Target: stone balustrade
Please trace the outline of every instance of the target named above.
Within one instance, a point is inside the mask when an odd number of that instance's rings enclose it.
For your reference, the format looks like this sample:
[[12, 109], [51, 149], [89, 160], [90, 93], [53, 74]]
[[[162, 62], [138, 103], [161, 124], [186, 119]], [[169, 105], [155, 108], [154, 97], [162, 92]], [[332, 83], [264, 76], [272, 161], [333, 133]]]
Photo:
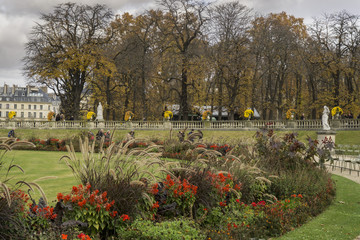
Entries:
[[[0, 121], [0, 127], [7, 129], [13, 128], [20, 129], [28, 129], [32, 128], [43, 129], [98, 129], [102, 128], [107, 129], [114, 129], [157, 130], [161, 130], [176, 129], [180, 130], [185, 128], [192, 129], [217, 130], [254, 130], [266, 128], [277, 130], [322, 130], [322, 124], [321, 120], [296, 120], [292, 121], [284, 120], [259, 120], [225, 121], [133, 121], [129, 122], [119, 121], [57, 121], [21, 120], [17, 119], [9, 121]], [[330, 120], [330, 125], [333, 130], [360, 130], [360, 119], [344, 119], [340, 120]]]

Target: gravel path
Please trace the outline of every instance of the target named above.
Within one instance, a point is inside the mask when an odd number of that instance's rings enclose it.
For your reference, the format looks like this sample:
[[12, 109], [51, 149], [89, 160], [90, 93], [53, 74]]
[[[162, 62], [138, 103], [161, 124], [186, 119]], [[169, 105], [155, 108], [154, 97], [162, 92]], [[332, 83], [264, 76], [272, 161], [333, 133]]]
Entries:
[[333, 171], [331, 167], [327, 167], [329, 172], [330, 173], [342, 176], [360, 184], [360, 177], [356, 171], [352, 171], [350, 175], [350, 173], [349, 170], [344, 170], [341, 172], [339, 168], [334, 168], [334, 170]]

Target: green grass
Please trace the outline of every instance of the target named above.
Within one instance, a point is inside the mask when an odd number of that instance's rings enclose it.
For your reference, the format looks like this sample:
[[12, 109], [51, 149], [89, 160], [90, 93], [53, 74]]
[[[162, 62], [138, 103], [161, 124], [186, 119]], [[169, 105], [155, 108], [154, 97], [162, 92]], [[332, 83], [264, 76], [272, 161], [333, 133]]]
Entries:
[[[69, 129], [21, 129], [16, 129], [15, 131], [18, 138], [25, 140], [32, 138], [32, 137], [42, 139], [54, 138], [63, 139], [73, 139], [80, 135], [81, 132], [87, 132], [87, 130]], [[208, 131], [204, 130], [204, 141], [211, 141], [212, 139], [216, 139], [221, 138], [225, 141], [230, 141], [234, 140], [239, 139], [247, 140], [252, 139], [256, 132], [257, 131]], [[360, 131], [337, 131], [336, 140], [336, 144], [341, 144], [360, 145]], [[170, 134], [170, 131], [144, 130], [136, 130], [136, 138], [141, 139], [151, 139], [156, 138], [161, 139], [168, 138]], [[316, 131], [297, 131], [299, 136], [299, 140], [306, 142], [306, 138], [309, 136], [314, 139], [316, 138]], [[127, 130], [116, 130], [113, 138], [117, 141], [124, 138], [128, 132]], [[3, 137], [7, 136], [9, 129], [0, 129], [0, 137], [3, 136]], [[282, 136], [289, 131], [276, 131], [275, 133], [280, 136]], [[177, 131], [175, 129], [172, 134], [175, 139]], [[92, 130], [95, 135], [98, 130]]]
[[[65, 152], [30, 151], [26, 151], [14, 150], [7, 153], [4, 158], [5, 162], [8, 163], [12, 160], [14, 164], [19, 164], [26, 173], [22, 175], [21, 171], [14, 168], [10, 171], [9, 177], [11, 177], [11, 180], [8, 186], [20, 180], [24, 180], [28, 182], [35, 182], [39, 184], [44, 191], [48, 199], [49, 203], [55, 199], [58, 192], [67, 192], [71, 191], [72, 186], [78, 183], [74, 177], [69, 167], [67, 167], [64, 161], [59, 162], [60, 157], [67, 153]], [[38, 191], [31, 195], [36, 199], [40, 196]], [[47, 178], [45, 177], [55, 177], [53, 178]]]
[[277, 239], [281, 240], [285, 240], [289, 239], [294, 240], [301, 239], [334, 240], [352, 240], [360, 235], [360, 185], [343, 177], [333, 175], [333, 178], [336, 182], [336, 198], [333, 204], [324, 212], [317, 217], [301, 227], [292, 231]]

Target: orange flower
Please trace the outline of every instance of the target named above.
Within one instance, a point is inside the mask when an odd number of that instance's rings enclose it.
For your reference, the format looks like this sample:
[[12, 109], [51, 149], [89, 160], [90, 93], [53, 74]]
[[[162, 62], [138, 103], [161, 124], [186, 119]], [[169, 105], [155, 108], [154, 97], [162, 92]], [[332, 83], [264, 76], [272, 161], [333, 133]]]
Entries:
[[67, 239], [67, 235], [66, 234], [62, 234], [61, 237], [61, 239]]

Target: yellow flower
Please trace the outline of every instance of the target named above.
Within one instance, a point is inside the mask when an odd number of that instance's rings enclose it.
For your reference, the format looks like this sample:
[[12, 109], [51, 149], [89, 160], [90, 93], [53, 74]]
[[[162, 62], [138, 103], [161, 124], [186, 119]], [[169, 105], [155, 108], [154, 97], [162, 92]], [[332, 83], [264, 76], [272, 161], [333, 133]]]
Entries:
[[164, 117], [165, 119], [169, 119], [173, 118], [173, 113], [170, 111], [165, 111], [164, 113]]
[[50, 111], [47, 116], [48, 121], [51, 121], [55, 114], [54, 112]]
[[90, 110], [87, 114], [87, 120], [90, 120], [93, 116], [94, 114], [95, 116], [95, 113], [91, 111]]
[[286, 118], [289, 119], [290, 119], [295, 115], [296, 111], [295, 109], [289, 109], [286, 113]]
[[206, 119], [210, 118], [211, 114], [211, 112], [212, 111], [208, 110], [204, 112], [202, 116], [203, 121], [204, 120], [208, 120]]
[[127, 121], [131, 121], [134, 116], [134, 115], [131, 111], [127, 111], [125, 114], [124, 120]]
[[8, 116], [10, 120], [14, 117], [16, 116], [16, 112], [12, 111], [11, 110], [8, 114]]
[[245, 109], [244, 116], [246, 118], [248, 118], [254, 115], [254, 113], [251, 109], [247, 109], [246, 111]]
[[343, 111], [339, 106], [335, 106], [337, 107], [334, 107], [331, 111], [332, 116], [334, 116], [338, 113], [340, 115], [344, 114], [343, 113]]

